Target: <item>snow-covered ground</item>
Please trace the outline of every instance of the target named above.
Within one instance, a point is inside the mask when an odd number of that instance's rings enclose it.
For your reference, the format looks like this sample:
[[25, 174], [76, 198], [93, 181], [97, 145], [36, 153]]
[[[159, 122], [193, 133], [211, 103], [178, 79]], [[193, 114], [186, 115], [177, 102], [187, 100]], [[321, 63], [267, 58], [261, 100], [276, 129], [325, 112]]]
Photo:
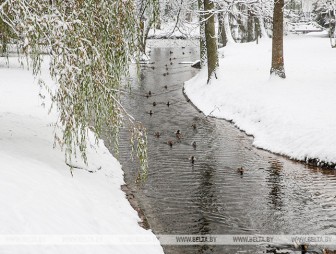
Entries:
[[233, 121], [237, 127], [254, 136], [254, 145], [262, 148], [300, 160], [311, 158], [331, 163], [336, 163], [336, 119], [335, 115], [336, 105], [335, 95], [336, 91], [336, 50], [330, 47], [329, 40], [323, 33], [302, 36], [292, 35], [284, 38], [284, 50], [285, 68], [287, 77], [284, 81], [275, 77], [270, 77], [269, 73], [271, 61], [271, 39], [264, 39], [258, 45], [254, 43], [242, 44], [231, 44], [220, 50], [220, 66], [217, 72], [218, 79], [213, 79], [210, 84], [206, 84], [207, 75], [206, 70], [202, 70], [198, 75], [185, 84], [185, 92], [196, 106], [202, 110], [205, 114]]
[[[30, 72], [19, 68], [17, 60], [11, 59], [9, 68], [4, 65], [4, 59], [0, 58], [0, 163], [1, 167], [0, 188], [0, 253], [55, 253], [59, 254], [64, 253], [74, 254], [91, 253], [163, 253], [162, 248], [151, 231], [141, 228], [138, 224], [139, 219], [136, 211], [131, 207], [120, 188], [123, 183], [123, 174], [120, 164], [109, 152], [102, 142], [98, 148], [89, 150], [89, 170], [101, 169], [94, 173], [90, 173], [82, 169], [75, 169], [72, 177], [68, 168], [64, 162], [64, 154], [59, 148], [53, 149], [53, 128], [51, 124], [55, 122], [56, 114], [47, 115], [47, 108], [40, 107], [43, 102], [37, 95], [41, 92]], [[100, 235], [121, 236], [123, 243], [111, 245], [64, 244], [61, 236], [75, 235], [80, 236], [93, 235], [99, 238]], [[37, 236], [42, 236], [44, 240], [51, 241], [51, 244], [41, 245], [18, 245], [30, 240], [18, 238], [21, 236]], [[140, 237], [148, 237], [153, 240], [153, 244], [139, 245], [128, 244], [135, 241]], [[47, 236], [59, 236], [55, 241]], [[63, 243], [58, 245], [52, 244], [56, 242]]]
[[297, 33], [315, 32], [319, 32], [323, 30], [324, 29], [315, 22], [300, 22], [298, 23], [288, 23], [287, 26], [290, 32], [295, 32], [293, 33], [299, 32]]

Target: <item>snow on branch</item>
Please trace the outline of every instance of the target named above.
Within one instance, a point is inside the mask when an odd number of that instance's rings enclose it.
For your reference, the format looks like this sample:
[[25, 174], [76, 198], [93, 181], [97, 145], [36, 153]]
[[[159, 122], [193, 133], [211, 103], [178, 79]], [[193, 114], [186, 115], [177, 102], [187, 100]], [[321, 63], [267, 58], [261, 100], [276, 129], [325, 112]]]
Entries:
[[[59, 114], [59, 119], [56, 125], [60, 131], [56, 132], [55, 140], [65, 149], [66, 161], [71, 162], [71, 156], [75, 155], [78, 147], [82, 158], [86, 161], [86, 148], [89, 129], [94, 130], [97, 140], [102, 133], [103, 129], [109, 129], [110, 138], [118, 147], [118, 137], [119, 129], [125, 122], [129, 124], [133, 136], [132, 144], [136, 147], [135, 152], [140, 159], [142, 172], [147, 172], [146, 130], [140, 124], [136, 123], [133, 117], [128, 114], [120, 102], [120, 86], [126, 83], [129, 72], [130, 57], [137, 54], [139, 41], [138, 32], [139, 25], [136, 13], [136, 7], [132, 0], [127, 0], [112, 2], [107, 0], [65, 1], [39, 1], [7, 0], [0, 5], [1, 20], [5, 21], [17, 36], [15, 40], [24, 55], [29, 58], [35, 75], [39, 75], [46, 47], [50, 58], [50, 74], [57, 85], [57, 89], [48, 89]], [[157, 1], [151, 0], [148, 3]]]

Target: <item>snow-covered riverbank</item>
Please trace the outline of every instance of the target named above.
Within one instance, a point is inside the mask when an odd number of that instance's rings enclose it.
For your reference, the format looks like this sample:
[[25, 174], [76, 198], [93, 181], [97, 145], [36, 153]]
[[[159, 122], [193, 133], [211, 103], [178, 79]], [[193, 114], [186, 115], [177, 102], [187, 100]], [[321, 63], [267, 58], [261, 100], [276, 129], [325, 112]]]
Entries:
[[[56, 114], [47, 114], [47, 108], [40, 107], [43, 102], [38, 95], [40, 91], [30, 72], [19, 68], [16, 58], [11, 60], [9, 68], [4, 64], [5, 60], [0, 57], [0, 163], [1, 167], [0, 188], [0, 239], [0, 253], [67, 253], [71, 254], [80, 253], [163, 253], [162, 248], [151, 231], [141, 228], [138, 224], [139, 219], [136, 211], [131, 207], [120, 188], [124, 183], [122, 170], [120, 164], [109, 152], [102, 142], [99, 147], [92, 147], [89, 151], [89, 170], [94, 171], [100, 169], [94, 174], [82, 169], [74, 169], [72, 178], [68, 167], [64, 164], [64, 153], [59, 148], [53, 149], [53, 128], [51, 124], [55, 122]], [[44, 240], [53, 240], [47, 236], [56, 235], [60, 236], [71, 235], [82, 236], [93, 235], [99, 239], [99, 235], [120, 236], [124, 242], [111, 245], [66, 244], [57, 245], [52, 243], [44, 245], [18, 245], [26, 240], [14, 237], [20, 235], [31, 236], [42, 235]], [[138, 237], [148, 237], [153, 240], [153, 244], [141, 245], [129, 244], [133, 241], [142, 240]], [[15, 241], [19, 243], [6, 246], [5, 235], [13, 237], [8, 239], [8, 243]]]
[[258, 45], [254, 43], [242, 44], [231, 44], [220, 50], [220, 66], [217, 72], [218, 79], [213, 79], [210, 84], [206, 84], [206, 70], [202, 70], [198, 75], [185, 84], [185, 91], [191, 101], [207, 115], [232, 120], [236, 126], [254, 136], [254, 145], [298, 160], [315, 159], [329, 163], [336, 163], [336, 138], [335, 134], [336, 126], [336, 119], [335, 115], [336, 103], [335, 97], [336, 91], [336, 50], [330, 47], [329, 40], [320, 33], [303, 36], [292, 35], [284, 38], [284, 51], [285, 67], [287, 78], [283, 80], [269, 75], [271, 60], [271, 39], [264, 39]]

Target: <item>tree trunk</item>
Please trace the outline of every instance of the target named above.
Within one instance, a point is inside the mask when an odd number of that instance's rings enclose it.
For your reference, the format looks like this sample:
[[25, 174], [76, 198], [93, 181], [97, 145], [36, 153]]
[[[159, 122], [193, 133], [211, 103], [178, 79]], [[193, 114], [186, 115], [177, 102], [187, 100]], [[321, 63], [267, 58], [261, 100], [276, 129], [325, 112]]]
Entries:
[[218, 31], [219, 41], [223, 46], [224, 47], [225, 47], [227, 43], [227, 39], [226, 35], [224, 19], [224, 15], [221, 11], [219, 14], [218, 12]]
[[230, 25], [229, 17], [229, 13], [227, 11], [224, 15], [224, 23], [226, 35], [227, 41], [229, 43], [235, 43], [235, 40], [233, 38]]
[[266, 30], [264, 20], [264, 18], [260, 16], [259, 15], [258, 20], [260, 31], [260, 37], [265, 38], [269, 38], [269, 37]]
[[257, 13], [259, 28], [260, 28], [259, 31], [260, 37], [268, 38], [268, 35], [266, 30], [265, 27], [263, 12], [263, 4], [261, 0], [258, 0], [259, 10], [258, 15]]
[[243, 42], [247, 41], [248, 35], [248, 27], [246, 28], [245, 24], [245, 20], [243, 20], [241, 16], [239, 18], [239, 16], [237, 17], [233, 16], [232, 19], [234, 20], [234, 24], [236, 24], [237, 28], [237, 34], [235, 35], [239, 36], [235, 39], [242, 43]]
[[255, 40], [255, 34], [254, 27], [255, 29], [254, 21], [254, 17], [251, 11], [249, 9], [248, 12], [248, 21], [247, 28], [248, 26], [247, 31], [247, 42], [250, 42]]
[[255, 33], [255, 38], [257, 45], [260, 37], [261, 37], [260, 26], [258, 17], [255, 17], [255, 23], [254, 21], [255, 27], [254, 29]]
[[154, 23], [154, 19], [152, 16], [146, 24], [146, 21], [140, 20], [140, 37], [141, 41], [139, 43], [140, 52], [145, 54], [146, 50], [146, 46], [149, 32]]
[[282, 78], [286, 78], [284, 66], [283, 49], [283, 14], [284, 0], [274, 0], [273, 24], [273, 28], [272, 49], [272, 66], [270, 72], [270, 73], [280, 77]]
[[264, 38], [269, 38], [269, 37], [266, 30], [264, 20], [264, 18], [260, 16], [258, 17], [260, 32], [260, 36]]
[[214, 3], [210, 0], [204, 0], [205, 22], [205, 36], [206, 40], [207, 58], [208, 74], [208, 78], [207, 82], [209, 83], [210, 79], [214, 74], [216, 78], [216, 74], [215, 72], [218, 66], [217, 40], [215, 32], [214, 13], [213, 14], [214, 7]]
[[206, 58], [206, 50], [205, 33], [205, 25], [203, 11], [204, 11], [204, 7], [203, 0], [198, 0], [199, 15], [200, 29], [200, 66], [201, 68], [204, 67]]

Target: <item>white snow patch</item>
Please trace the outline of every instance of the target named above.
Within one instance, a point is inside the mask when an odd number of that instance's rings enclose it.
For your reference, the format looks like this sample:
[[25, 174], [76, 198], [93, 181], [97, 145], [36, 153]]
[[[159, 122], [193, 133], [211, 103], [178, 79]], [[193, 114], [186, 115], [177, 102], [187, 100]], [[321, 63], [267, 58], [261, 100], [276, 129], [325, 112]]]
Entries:
[[[71, 234], [98, 235], [129, 235], [130, 239], [134, 236], [153, 236], [152, 231], [141, 228], [138, 224], [139, 219], [137, 213], [129, 204], [120, 188], [123, 183], [123, 174], [120, 164], [109, 152], [101, 140], [99, 147], [93, 147], [88, 151], [89, 169], [94, 171], [100, 169], [94, 174], [81, 169], [75, 169], [73, 178], [64, 162], [64, 154], [59, 148], [53, 149], [53, 128], [50, 124], [55, 122], [57, 116], [54, 112], [48, 116], [47, 109], [40, 106], [42, 102], [38, 95], [40, 91], [30, 72], [19, 68], [17, 61], [12, 59], [9, 68], [4, 65], [5, 60], [0, 58], [0, 163], [1, 167], [0, 188], [0, 201], [2, 209], [0, 209], [0, 235], [67, 235]], [[46, 245], [24, 245], [10, 246], [0, 245], [0, 253], [72, 253], [163, 253], [162, 248], [157, 241], [151, 245]], [[47, 65], [44, 70], [47, 73]]]
[[185, 88], [186, 93], [196, 106], [200, 108], [204, 113], [234, 121], [237, 127], [254, 136], [254, 145], [259, 147], [297, 159], [302, 160], [306, 158], [317, 158], [326, 162], [336, 162], [336, 119], [335, 115], [336, 105], [335, 95], [336, 91], [335, 81], [336, 77], [336, 50], [331, 48], [329, 39], [313, 36], [293, 36], [285, 37], [284, 48], [285, 67], [287, 78], [283, 80], [270, 76], [271, 52], [271, 40], [265, 39], [258, 44], [254, 43], [242, 44], [231, 44], [221, 50], [220, 54], [224, 53], [225, 57], [220, 60], [220, 66], [217, 72], [218, 79], [213, 79], [210, 84], [206, 84], [207, 78], [206, 69], [202, 70], [197, 76], [186, 82]]

